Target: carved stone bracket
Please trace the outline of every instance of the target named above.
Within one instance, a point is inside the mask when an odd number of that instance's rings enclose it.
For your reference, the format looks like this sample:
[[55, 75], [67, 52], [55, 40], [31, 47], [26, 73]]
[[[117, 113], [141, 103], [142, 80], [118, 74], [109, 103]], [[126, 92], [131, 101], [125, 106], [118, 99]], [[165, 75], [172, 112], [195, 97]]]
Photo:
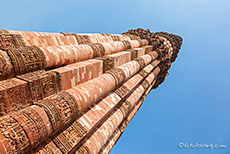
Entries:
[[103, 61], [103, 72], [105, 72], [109, 70], [114, 68], [114, 58], [109, 56], [104, 56], [102, 57], [98, 57], [94, 59], [98, 59]]
[[31, 96], [33, 101], [36, 101], [41, 100], [47, 97], [57, 93], [57, 92], [61, 91], [60, 80], [58, 74], [55, 72], [47, 72], [43, 70], [38, 70], [40, 71], [37, 71], [17, 76], [17, 78], [21, 79], [29, 83], [29, 85]]
[[127, 50], [131, 52], [131, 60], [135, 60], [133, 59], [137, 58], [138, 54], [138, 50], [134, 50], [136, 49], [132, 50]]

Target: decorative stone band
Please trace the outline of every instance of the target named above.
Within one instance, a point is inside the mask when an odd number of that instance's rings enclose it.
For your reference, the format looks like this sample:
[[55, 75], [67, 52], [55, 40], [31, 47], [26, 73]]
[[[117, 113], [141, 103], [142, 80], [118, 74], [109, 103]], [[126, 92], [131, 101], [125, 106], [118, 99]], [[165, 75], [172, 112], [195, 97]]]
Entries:
[[124, 41], [120, 41], [124, 44], [125, 48], [125, 51], [127, 49], [131, 49], [132, 47], [129, 41], [125, 40], [122, 40]]
[[79, 35], [79, 36], [81, 40], [80, 42], [83, 44], [87, 44], [92, 43], [92, 41], [91, 43], [88, 35]]
[[123, 133], [128, 125], [129, 123], [127, 119], [124, 119], [120, 125], [119, 124], [119, 129], [121, 133]]
[[145, 92], [149, 87], [150, 85], [151, 84], [147, 81], [149, 80], [144, 80], [141, 84], [144, 89]]
[[172, 48], [173, 48], [173, 54], [171, 58], [171, 62], [175, 61], [175, 60], [180, 49], [182, 44], [182, 38], [176, 35], [170, 34], [163, 32], [157, 32], [156, 34], [165, 38], [168, 40], [169, 40], [170, 43]]
[[130, 52], [131, 52], [131, 59], [134, 60], [136, 58], [138, 58], [138, 50], [126, 50]]
[[159, 60], [155, 60], [150, 64], [154, 67], [155, 67], [161, 62]]
[[132, 35], [126, 35], [129, 36], [131, 40], [138, 40], [138, 41], [142, 39], [138, 36]]
[[[47, 138], [46, 140], [41, 143], [36, 147], [27, 152], [29, 154], [64, 154], [59, 150], [61, 149], [58, 149], [54, 142], [53, 142], [51, 138]], [[43, 147], [45, 148], [40, 148]]]
[[17, 34], [0, 34], [0, 49], [16, 48], [19, 48], [26, 47], [26, 45], [21, 35]]
[[8, 30], [4, 29], [1, 29], [0, 32], [0, 34], [9, 34]]
[[46, 98], [44, 100], [36, 102], [35, 104], [43, 108], [46, 112], [51, 122], [52, 126], [53, 133], [55, 133], [61, 129], [62, 127], [67, 125], [73, 121], [75, 119], [79, 112], [77, 101], [75, 99], [72, 95], [65, 91], [63, 91], [59, 93]]
[[141, 58], [137, 58], [133, 60], [136, 61], [139, 63], [140, 67], [140, 69], [143, 69], [145, 65], [145, 60], [144, 59], [140, 57]]
[[101, 57], [105, 55], [105, 49], [103, 45], [99, 43], [89, 43], [91, 44], [87, 44], [93, 49], [93, 57]]
[[65, 33], [61, 32], [61, 34], [63, 34], [65, 36], [75, 36], [79, 44], [84, 44], [82, 40], [81, 39], [80, 35], [79, 35], [76, 33]]
[[140, 39], [138, 40], [140, 43], [141, 48], [143, 46], [147, 46], [149, 43], [147, 39]]
[[47, 72], [44, 70], [41, 70], [37, 71], [25, 74], [16, 77], [18, 78], [27, 82], [28, 82], [32, 99], [32, 100], [36, 102], [54, 94], [55, 94], [60, 91], [61, 91], [60, 82], [60, 78], [56, 72]]
[[152, 57], [152, 59], [156, 59], [158, 57], [158, 53], [155, 51], [151, 52], [146, 53]]
[[125, 85], [124, 84], [122, 85], [118, 88], [116, 88], [114, 92], [123, 99], [130, 93], [131, 89], [130, 89]]
[[0, 81], [5, 79], [8, 78], [13, 77], [15, 75], [14, 72], [13, 66], [11, 62], [11, 60], [7, 53], [4, 51], [0, 50]]
[[44, 110], [36, 105], [32, 105], [32, 106], [14, 113], [15, 114], [5, 116], [0, 119], [0, 139], [1, 137], [0, 144], [0, 153], [2, 154], [17, 153], [25, 153], [32, 148], [40, 143], [52, 133], [52, 129], [48, 118]]
[[116, 87], [120, 86], [125, 80], [125, 74], [123, 70], [119, 68], [114, 68], [110, 70], [105, 73], [111, 74], [114, 78], [116, 82]]
[[146, 71], [142, 69], [139, 73], [143, 78], [147, 77], [148, 73], [147, 71], [146, 73]]
[[121, 41], [119, 37], [120, 36], [115, 35], [111, 35], [111, 36], [114, 42], [115, 41]]
[[39, 47], [33, 46], [29, 46], [31, 47], [15, 48], [10, 48], [6, 50], [10, 58], [13, 65], [14, 71], [16, 76], [17, 75], [24, 74], [30, 72], [40, 70], [45, 68], [46, 64], [46, 59], [44, 54], [40, 49]]
[[156, 75], [156, 78], [160, 71], [161, 70], [159, 66], [155, 68], [153, 72], [154, 74], [155, 77]]
[[91, 154], [89, 149], [86, 145], [82, 145], [75, 153], [76, 154]]
[[122, 112], [125, 118], [127, 115], [130, 111], [132, 107], [131, 103], [127, 100], [124, 100], [118, 107]]
[[78, 121], [74, 121], [71, 125], [64, 130], [61, 131], [52, 136], [51, 137], [51, 138], [53, 142], [57, 147], [60, 150], [64, 153], [69, 153], [76, 147], [80, 140], [81, 140], [85, 137], [88, 132], [87, 131]]

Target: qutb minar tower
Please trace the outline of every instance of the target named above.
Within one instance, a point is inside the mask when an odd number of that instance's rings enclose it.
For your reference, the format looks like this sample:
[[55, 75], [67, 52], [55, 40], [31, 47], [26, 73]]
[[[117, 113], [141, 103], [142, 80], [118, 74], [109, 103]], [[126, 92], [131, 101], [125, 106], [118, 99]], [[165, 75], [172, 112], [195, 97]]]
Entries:
[[182, 38], [176, 35], [163, 32], [154, 33], [149, 30], [137, 29], [131, 30], [122, 34], [106, 34], [98, 33], [92, 34], [70, 33], [52, 33], [0, 30], [0, 154], [21, 154], [25, 153], [46, 154], [61, 154], [65, 153], [86, 154], [108, 154], [122, 134], [127, 126], [134, 116], [151, 90], [157, 88], [164, 80], [167, 75], [172, 62], [174, 62], [181, 47], [182, 43]]

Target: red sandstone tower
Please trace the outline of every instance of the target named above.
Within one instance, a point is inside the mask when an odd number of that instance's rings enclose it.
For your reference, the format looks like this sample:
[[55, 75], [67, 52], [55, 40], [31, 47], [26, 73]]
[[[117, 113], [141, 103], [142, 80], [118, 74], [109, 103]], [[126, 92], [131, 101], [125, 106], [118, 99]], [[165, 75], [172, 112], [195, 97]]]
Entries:
[[119, 35], [105, 34], [50, 33], [0, 30], [0, 146], [0, 154], [23, 153], [33, 153], [40, 154], [55, 153], [60, 154], [65, 153], [88, 154], [107, 154], [122, 134], [133, 117], [138, 110], [151, 89], [156, 88], [163, 82], [172, 63], [176, 58], [182, 44], [182, 38], [176, 35], [161, 32], [153, 33], [148, 30], [136, 29]]

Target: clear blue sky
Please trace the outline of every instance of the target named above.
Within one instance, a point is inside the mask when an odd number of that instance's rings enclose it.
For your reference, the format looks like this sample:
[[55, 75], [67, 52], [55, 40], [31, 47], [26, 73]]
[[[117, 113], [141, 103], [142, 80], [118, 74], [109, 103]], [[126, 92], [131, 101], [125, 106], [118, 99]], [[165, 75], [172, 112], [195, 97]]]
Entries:
[[[153, 90], [146, 99], [143, 105], [118, 142], [111, 152], [111, 154], [226, 154], [230, 153], [230, 83], [229, 85], [230, 74], [229, 70], [230, 66], [230, 46], [230, 22], [229, 18], [230, 12], [230, 0], [162, 0], [158, 1], [148, 0], [124, 0], [120, 1], [98, 0], [67, 0], [63, 1], [59, 0], [8, 0], [4, 1], [2, 0], [0, 10], [0, 29], [52, 32], [91, 32], [114, 33], [121, 33], [133, 28], [139, 27], [153, 31], [163, 31], [175, 33], [183, 37], [184, 42], [180, 53], [176, 61], [172, 66], [170, 70], [170, 74], [165, 81], [157, 90]], [[177, 147], [180, 142], [189, 143], [223, 144], [227, 147], [223, 149], [181, 149]]]

